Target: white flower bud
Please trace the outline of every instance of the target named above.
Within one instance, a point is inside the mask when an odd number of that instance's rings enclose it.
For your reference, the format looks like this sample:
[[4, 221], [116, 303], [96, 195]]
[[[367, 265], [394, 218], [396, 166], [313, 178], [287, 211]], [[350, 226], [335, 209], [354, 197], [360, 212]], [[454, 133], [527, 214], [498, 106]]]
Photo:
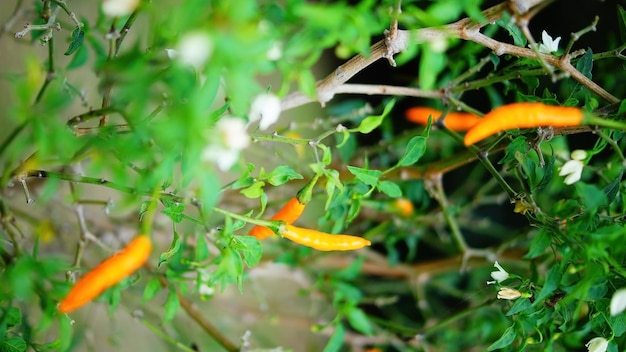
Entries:
[[509, 300], [514, 300], [522, 296], [522, 293], [518, 290], [506, 287], [503, 287], [498, 291], [497, 296], [498, 299]]
[[183, 36], [177, 46], [178, 58], [181, 63], [192, 66], [197, 68], [202, 67], [211, 56], [213, 51], [213, 42], [207, 33], [201, 32], [192, 32]]
[[141, 0], [104, 0], [102, 4], [102, 9], [104, 13], [108, 16], [113, 17], [125, 16], [131, 14], [138, 6]]
[[491, 272], [491, 277], [496, 281], [491, 281], [487, 283], [489, 284], [499, 283], [509, 278], [509, 274], [496, 260], [494, 264], [494, 266], [499, 270]]
[[279, 98], [272, 94], [259, 94], [253, 101], [250, 108], [249, 117], [249, 122], [254, 122], [260, 120], [259, 127], [261, 130], [265, 130], [277, 121], [281, 112], [281, 103]]
[[623, 312], [626, 308], [626, 288], [621, 288], [616, 291], [613, 295], [610, 304], [610, 312], [611, 316], [614, 316], [619, 314]]
[[595, 337], [585, 344], [588, 350], [588, 352], [604, 352], [607, 350], [608, 346], [608, 342], [605, 338], [601, 337]]

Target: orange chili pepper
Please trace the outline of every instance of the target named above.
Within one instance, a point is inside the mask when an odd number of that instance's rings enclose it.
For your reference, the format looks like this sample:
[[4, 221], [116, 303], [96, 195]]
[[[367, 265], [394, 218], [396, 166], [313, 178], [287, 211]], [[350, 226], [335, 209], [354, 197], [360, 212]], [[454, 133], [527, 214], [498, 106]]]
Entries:
[[[297, 220], [303, 212], [306, 206], [311, 201], [313, 188], [320, 176], [317, 174], [297, 193], [296, 197], [290, 199], [275, 215], [270, 218], [270, 220], [281, 220], [289, 224], [291, 224]], [[255, 237], [259, 240], [262, 240], [274, 234], [274, 232], [268, 227], [257, 225], [247, 234]]]
[[370, 246], [371, 242], [361, 237], [340, 234], [334, 235], [310, 229], [296, 227], [292, 225], [287, 225], [280, 233], [280, 235], [296, 243], [322, 251], [340, 251], [360, 249], [366, 246]]
[[579, 126], [583, 121], [583, 112], [579, 108], [547, 105], [542, 103], [523, 102], [510, 104], [498, 107], [485, 115], [480, 122], [468, 131], [464, 139], [464, 144], [467, 146], [474, 144], [492, 135], [502, 131], [519, 128], [531, 128], [545, 126], [562, 127]]
[[[287, 202], [275, 215], [270, 218], [270, 220], [280, 220], [284, 221], [288, 224], [295, 222], [301, 215], [305, 208], [306, 204], [301, 203], [297, 197], [294, 197]], [[249, 232], [249, 235], [255, 237], [259, 240], [262, 240], [268, 237], [273, 235], [274, 233], [270, 228], [258, 225]]]
[[[456, 112], [452, 111], [445, 116], [444, 123], [445, 127], [451, 130], [460, 132], [468, 130], [482, 120], [479, 116], [465, 112]], [[409, 121], [424, 125], [427, 125], [429, 116], [431, 116], [433, 123], [441, 117], [442, 113], [441, 111], [428, 107], [414, 107], [406, 110], [406, 116]]]
[[397, 211], [400, 215], [407, 217], [413, 214], [414, 210], [414, 209], [413, 205], [411, 201], [405, 198], [396, 198], [392, 204], [392, 208]]
[[81, 278], [72, 288], [68, 294], [61, 302], [58, 308], [61, 313], [69, 313], [81, 307], [95, 298], [108, 288], [116, 284], [140, 268], [148, 260], [152, 247], [151, 240], [146, 236], [142, 235], [135, 238], [121, 251], [103, 261], [97, 266]]

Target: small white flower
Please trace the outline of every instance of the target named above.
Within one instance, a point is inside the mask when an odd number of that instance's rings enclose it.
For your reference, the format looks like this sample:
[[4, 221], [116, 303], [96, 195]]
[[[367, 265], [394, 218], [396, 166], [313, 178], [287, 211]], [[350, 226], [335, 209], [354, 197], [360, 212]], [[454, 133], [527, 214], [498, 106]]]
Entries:
[[616, 291], [613, 295], [610, 304], [610, 312], [611, 316], [614, 316], [619, 314], [623, 312], [626, 308], [626, 288], [621, 288]]
[[202, 296], [208, 297], [213, 296], [213, 295], [215, 292], [215, 288], [212, 286], [210, 286], [206, 283], [201, 283], [198, 287], [198, 293]]
[[491, 277], [496, 281], [488, 281], [487, 284], [492, 284], [499, 283], [509, 278], [509, 274], [496, 260], [494, 264], [494, 266], [499, 270], [491, 272]]
[[273, 42], [272, 46], [270, 48], [266, 53], [266, 55], [267, 59], [271, 61], [275, 61], [279, 60], [282, 56], [282, 46], [280, 42]]
[[582, 150], [574, 150], [571, 154], [572, 159], [566, 162], [560, 169], [559, 176], [566, 176], [564, 182], [565, 184], [570, 185], [580, 180], [582, 173], [584, 165], [583, 161], [587, 155], [586, 151]]
[[514, 300], [522, 296], [522, 293], [518, 290], [506, 287], [503, 287], [498, 291], [497, 296], [498, 299], [509, 300]]
[[281, 110], [281, 103], [279, 98], [272, 94], [268, 94], [264, 93], [257, 96], [253, 101], [250, 108], [249, 117], [249, 122], [251, 123], [260, 120], [259, 127], [261, 130], [265, 130], [278, 120]]
[[215, 162], [222, 171], [226, 171], [230, 169], [239, 158], [239, 152], [247, 147], [250, 143], [250, 138], [246, 131], [246, 125], [243, 119], [231, 117], [222, 117], [216, 124], [210, 136], [210, 140], [211, 144], [204, 148], [202, 155], [203, 160]]
[[183, 36], [177, 46], [177, 56], [181, 63], [199, 68], [204, 65], [211, 56], [213, 51], [213, 42], [207, 33], [201, 32], [192, 32]]
[[551, 36], [544, 30], [543, 32], [542, 30], [542, 43], [540, 43], [538, 48], [539, 52], [547, 54], [558, 51], [558, 46], [561, 39], [561, 37], [558, 37], [553, 40]]
[[102, 3], [102, 7], [103, 13], [111, 17], [116, 17], [128, 15], [132, 13], [138, 6], [141, 0], [104, 0]]
[[601, 337], [595, 337], [585, 344], [587, 348], [588, 352], [604, 352], [607, 350], [608, 346], [608, 342], [605, 338]]
[[166, 48], [165, 50], [167, 55], [170, 60], [175, 60], [177, 57], [178, 59], [179, 54], [177, 50], [169, 48]]

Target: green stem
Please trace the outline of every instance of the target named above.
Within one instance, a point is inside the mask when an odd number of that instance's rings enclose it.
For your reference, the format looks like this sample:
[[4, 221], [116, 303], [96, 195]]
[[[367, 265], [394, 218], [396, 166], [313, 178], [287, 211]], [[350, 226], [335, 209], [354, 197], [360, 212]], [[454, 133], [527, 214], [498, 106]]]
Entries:
[[120, 112], [116, 108], [110, 107], [105, 107], [100, 109], [94, 110], [89, 111], [73, 117], [67, 121], [67, 126], [72, 127], [78, 124], [88, 121], [92, 119], [101, 117], [115, 112]]
[[481, 305], [463, 310], [456, 314], [447, 318], [440, 320], [435, 324], [427, 327], [420, 331], [416, 335], [426, 336], [431, 334], [458, 320], [463, 318], [480, 310], [490, 306], [495, 300], [489, 300]]
[[265, 135], [259, 134], [255, 134], [250, 137], [254, 140], [259, 141], [270, 141], [274, 142], [285, 143], [295, 145], [309, 145], [310, 141], [307, 139], [294, 138], [283, 136], [277, 134]]
[[194, 352], [194, 350], [175, 339], [170, 336], [154, 325], [143, 318], [138, 319], [149, 329], [159, 337], [165, 341], [175, 346], [184, 351], [189, 352]]
[[499, 173], [488, 158], [488, 154], [486, 151], [482, 151], [474, 146], [469, 147], [476, 152], [479, 158], [479, 160], [492, 175], [509, 196], [510, 200], [515, 200], [517, 196], [516, 192], [515, 192]]
[[[478, 159], [492, 175], [506, 192], [511, 200], [515, 200], [517, 194], [498, 172], [488, 158], [488, 150], [482, 150], [474, 145], [467, 147], [474, 152], [478, 157]], [[444, 128], [444, 131], [460, 143], [463, 144], [463, 138], [457, 133], [446, 128]], [[498, 141], [494, 146], [500, 142]]]
[[135, 21], [139, 13], [139, 10], [135, 10], [129, 17], [128, 19], [120, 31], [119, 36], [116, 40], [115, 43], [115, 47], [114, 54], [115, 58], [118, 54], [121, 46], [127, 34], [130, 30], [131, 27]]
[[247, 216], [238, 214], [222, 209], [214, 207], [212, 210], [216, 212], [232, 218], [257, 225], [264, 226], [269, 228], [276, 232], [279, 227], [284, 223], [284, 221], [272, 220], [264, 220], [252, 218]]
[[602, 119], [591, 115], [586, 115], [584, 119], [584, 123], [588, 125], [595, 125], [611, 129], [615, 129], [619, 130], [626, 131], [626, 124], [615, 120], [606, 119]]
[[622, 151], [618, 144], [608, 135], [601, 130], [597, 129], [592, 132], [599, 136], [607, 142], [615, 151], [618, 155], [623, 164], [626, 163], [626, 160]]
[[45, 80], [35, 99], [35, 103], [38, 103], [42, 98], [44, 93], [51, 82], [54, 78], [55, 74], [54, 63], [54, 38], [50, 38], [47, 43], [48, 49], [48, 68]]
[[18, 126], [10, 133], [2, 144], [0, 144], [0, 156], [4, 153], [7, 148], [19, 134], [23, 131], [30, 121], [28, 120], [23, 122]]

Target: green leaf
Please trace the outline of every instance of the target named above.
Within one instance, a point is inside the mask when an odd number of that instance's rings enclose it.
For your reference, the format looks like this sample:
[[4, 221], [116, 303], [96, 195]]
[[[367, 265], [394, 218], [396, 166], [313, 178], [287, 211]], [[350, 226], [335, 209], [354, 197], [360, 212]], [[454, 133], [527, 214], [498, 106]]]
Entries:
[[343, 136], [343, 140], [339, 142], [340, 135], [335, 134], [337, 143], [338, 143], [336, 147], [339, 153], [339, 156], [344, 163], [348, 163], [354, 155], [358, 147], [358, 144], [356, 138], [350, 138], [350, 133], [345, 129], [342, 134]]
[[5, 352], [21, 352], [26, 351], [27, 345], [25, 341], [21, 337], [15, 336], [7, 337], [0, 340], [0, 351]]
[[67, 50], [64, 54], [65, 56], [70, 55], [74, 53], [78, 48], [82, 46], [84, 39], [85, 33], [82, 28], [83, 27], [76, 27], [73, 31], [71, 37], [71, 41], [69, 46]]
[[316, 81], [311, 71], [304, 69], [299, 71], [298, 80], [298, 84], [299, 90], [303, 92], [307, 96], [313, 98], [316, 94]]
[[240, 191], [241, 194], [248, 198], [252, 199], [259, 198], [263, 193], [263, 188], [265, 184], [265, 182], [261, 181], [257, 181], [252, 185]]
[[219, 108], [215, 110], [208, 115], [207, 120], [212, 122], [216, 121], [227, 111], [231, 104], [227, 102]]
[[347, 167], [348, 171], [354, 175], [358, 180], [369, 186], [375, 186], [378, 182], [379, 179], [382, 174], [382, 172], [378, 170], [370, 170], [357, 167], [348, 165]]
[[607, 203], [610, 204], [615, 200], [618, 193], [620, 189], [620, 186], [623, 175], [623, 171], [620, 171], [620, 173], [616, 179], [610, 183], [606, 185], [603, 189], [604, 194], [606, 195]]
[[516, 160], [517, 152], [525, 156], [528, 150], [528, 146], [526, 142], [526, 137], [522, 136], [517, 136], [512, 142], [508, 144], [505, 151], [505, 155], [497, 164], [503, 164], [511, 162]]
[[[201, 187], [200, 192], [200, 197], [202, 209], [203, 212], [208, 212], [216, 203], [220, 196], [221, 189], [220, 182], [216, 175], [212, 173], [202, 175], [200, 179], [200, 183]], [[203, 215], [208, 216], [208, 213], [206, 213]]]
[[548, 247], [551, 243], [551, 236], [546, 230], [542, 229], [537, 234], [533, 239], [529, 247], [529, 252], [523, 257], [529, 259], [535, 258], [543, 254]]
[[514, 21], [511, 21], [511, 17], [509, 13], [505, 11], [502, 18], [495, 22], [498, 26], [505, 29], [513, 39], [516, 46], [522, 47], [526, 47], [527, 40], [520, 28], [516, 25]]
[[243, 261], [246, 266], [250, 268], [256, 266], [260, 262], [262, 255], [262, 250], [263, 248], [259, 240], [252, 236], [236, 236], [236, 242], [238, 242], [237, 249], [241, 250]]
[[251, 176], [251, 175], [255, 169], [255, 168], [254, 164], [250, 163], [248, 163], [247, 168], [243, 170], [239, 178], [232, 184], [230, 188], [233, 189], [238, 189], [251, 186], [255, 181], [254, 177]]
[[383, 180], [377, 184], [377, 188], [382, 192], [388, 196], [392, 198], [397, 198], [402, 196], [402, 191], [400, 187], [395, 183], [391, 181]]
[[322, 159], [322, 163], [325, 165], [330, 165], [332, 162], [332, 152], [330, 148], [329, 147], [322, 144], [318, 144], [317, 147], [323, 150]]
[[166, 261], [174, 255], [177, 254], [181, 247], [181, 241], [179, 235], [177, 231], [174, 231], [173, 238], [172, 242], [169, 249], [165, 252], [160, 255], [159, 260], [157, 267], [160, 267], [162, 263], [166, 262]]
[[61, 316], [59, 319], [59, 341], [61, 341], [61, 346], [59, 347], [59, 351], [68, 351], [73, 341], [72, 337], [74, 320], [73, 320], [68, 317]]
[[150, 300], [156, 296], [161, 289], [162, 287], [160, 281], [155, 277], [154, 277], [149, 280], [144, 289], [143, 296], [143, 302], [146, 302]]
[[500, 338], [491, 345], [488, 347], [488, 351], [492, 351], [506, 347], [513, 343], [517, 335], [515, 329], [515, 324], [513, 324], [513, 325], [507, 328], [504, 332]]
[[514, 304], [511, 308], [506, 314], [508, 316], [512, 316], [519, 313], [524, 311], [532, 307], [532, 304], [529, 299], [517, 299]]
[[559, 265], [555, 265], [550, 268], [545, 281], [541, 290], [537, 295], [535, 299], [534, 305], [538, 304], [544, 300], [547, 296], [556, 290], [561, 279], [561, 274]]
[[203, 234], [199, 234], [197, 237], [195, 249], [195, 258], [196, 262], [202, 262], [208, 259], [210, 255], [210, 254], [207, 243], [206, 242], [205, 236]]
[[2, 317], [4, 322], [6, 322], [7, 327], [9, 330], [14, 326], [21, 324], [22, 318], [21, 312], [19, 308], [15, 307], [9, 307], [8, 313], [7, 311], [6, 314], [3, 308], [0, 315], [0, 317]]
[[238, 253], [227, 247], [222, 250], [220, 257], [220, 261], [209, 283], [212, 285], [215, 284], [219, 284], [223, 292], [225, 287], [232, 283], [238, 283], [240, 292], [242, 291], [242, 279], [244, 266], [242, 259]]
[[366, 134], [370, 133], [381, 125], [384, 119], [391, 111], [395, 104], [396, 100], [392, 98], [386, 105], [383, 111], [380, 115], [375, 115], [369, 116], [362, 120], [359, 126], [355, 130], [361, 133]]
[[422, 51], [422, 59], [420, 60], [418, 81], [421, 89], [428, 90], [433, 90], [435, 87], [438, 75], [446, 66], [446, 57], [445, 53], [437, 52], [428, 48]]
[[[587, 48], [584, 54], [580, 57], [576, 63], [576, 68], [588, 78], [590, 79], [592, 78], [593, 60], [593, 54], [591, 48]], [[576, 80], [569, 80], [569, 84], [573, 93], [577, 92], [583, 87], [581, 83]]]
[[577, 192], [581, 199], [585, 208], [590, 211], [597, 212], [598, 208], [608, 205], [606, 194], [594, 185], [585, 184], [581, 182], [577, 182], [575, 185]]
[[626, 42], [626, 12], [622, 6], [617, 4], [618, 14], [619, 32], [621, 40], [621, 42]]
[[184, 219], [183, 213], [185, 209], [185, 204], [183, 203], [169, 201], [167, 202], [164, 201], [163, 203], [166, 207], [161, 212], [166, 215], [175, 223], [179, 223]]
[[81, 67], [87, 62], [88, 58], [88, 51], [86, 47], [84, 46], [80, 46], [73, 57], [69, 64], [65, 67], [69, 70]]
[[407, 147], [405, 151], [403, 156], [399, 160], [397, 165], [401, 167], [406, 166], [412, 165], [418, 161], [424, 154], [426, 150], [426, 138], [423, 136], [415, 136], [408, 142]]
[[266, 175], [266, 178], [269, 183], [274, 186], [278, 186], [295, 179], [303, 179], [303, 176], [298, 173], [290, 167], [285, 165], [277, 166], [273, 171]]
[[[535, 191], [539, 191], [543, 189], [549, 184], [552, 179], [553, 175], [553, 170], [556, 159], [556, 156], [553, 150], [552, 150], [552, 154], [546, 165], [542, 168], [544, 172], [543, 176], [541, 180], [537, 186], [536, 185]], [[552, 149], [552, 146], [550, 145], [551, 149]]]
[[177, 293], [175, 289], [170, 289], [167, 300], [164, 306], [164, 313], [163, 322], [171, 321], [175, 316], [180, 306], [180, 302]]
[[371, 324], [365, 313], [360, 308], [351, 306], [345, 313], [349, 323], [356, 330], [364, 334], [369, 336], [373, 335], [373, 329]]
[[337, 324], [333, 333], [327, 344], [322, 352], [336, 352], [340, 351], [340, 350], [343, 345], [344, 338], [346, 333], [345, 328], [342, 324]]

